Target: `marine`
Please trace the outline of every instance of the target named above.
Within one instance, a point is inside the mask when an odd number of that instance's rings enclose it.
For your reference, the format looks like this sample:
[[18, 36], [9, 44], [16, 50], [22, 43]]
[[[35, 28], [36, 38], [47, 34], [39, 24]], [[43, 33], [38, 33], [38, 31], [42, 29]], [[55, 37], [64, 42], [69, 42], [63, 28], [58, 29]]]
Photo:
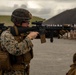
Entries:
[[[18, 27], [29, 27], [30, 22], [29, 24], [31, 17], [32, 19], [32, 14], [27, 10], [22, 8], [19, 8], [15, 9], [12, 13], [11, 17], [11, 21], [12, 21], [14, 25], [13, 26], [15, 29], [15, 33], [16, 31], [17, 36], [13, 36], [11, 32], [10, 33], [10, 28], [9, 28], [6, 30], [2, 32], [0, 39], [1, 41], [0, 40], [1, 45], [0, 54], [0, 58], [2, 61], [0, 65], [0, 75], [29, 75], [30, 66], [30, 62], [33, 57], [33, 44], [31, 40], [36, 38], [38, 34], [38, 32], [29, 32], [29, 34], [25, 35], [27, 34], [18, 34], [17, 26]], [[3, 55], [3, 59], [2, 57]]]

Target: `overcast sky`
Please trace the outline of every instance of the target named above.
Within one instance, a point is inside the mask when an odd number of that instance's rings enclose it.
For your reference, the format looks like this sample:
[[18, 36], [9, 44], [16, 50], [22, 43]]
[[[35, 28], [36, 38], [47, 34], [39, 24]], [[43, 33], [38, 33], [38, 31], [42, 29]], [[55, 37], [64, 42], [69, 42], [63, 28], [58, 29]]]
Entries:
[[17, 8], [22, 8], [20, 7], [27, 9], [31, 12], [33, 16], [36, 16], [41, 17], [45, 19], [48, 19], [66, 10], [67, 10], [71, 9], [76, 8], [76, 0], [0, 0], [0, 15], [5, 15], [3, 14], [7, 15], [11, 15], [12, 11]]

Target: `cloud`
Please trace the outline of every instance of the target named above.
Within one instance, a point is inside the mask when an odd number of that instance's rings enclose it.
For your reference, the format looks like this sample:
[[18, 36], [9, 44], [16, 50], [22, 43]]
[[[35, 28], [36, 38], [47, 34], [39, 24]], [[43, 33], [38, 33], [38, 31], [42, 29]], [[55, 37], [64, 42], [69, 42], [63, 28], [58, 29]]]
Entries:
[[4, 14], [7, 15], [7, 14], [11, 15], [12, 11], [17, 8], [24, 8], [30, 11], [33, 15], [48, 19], [49, 18], [50, 18], [66, 10], [71, 9], [76, 7], [76, 1], [74, 0], [1, 0], [0, 5], [0, 14]]
[[18, 8], [20, 6], [18, 4], [14, 4], [13, 8]]
[[75, 0], [54, 0], [52, 1], [59, 2], [76, 2]]
[[27, 7], [27, 5], [23, 4], [19, 7], [24, 8], [26, 9]]

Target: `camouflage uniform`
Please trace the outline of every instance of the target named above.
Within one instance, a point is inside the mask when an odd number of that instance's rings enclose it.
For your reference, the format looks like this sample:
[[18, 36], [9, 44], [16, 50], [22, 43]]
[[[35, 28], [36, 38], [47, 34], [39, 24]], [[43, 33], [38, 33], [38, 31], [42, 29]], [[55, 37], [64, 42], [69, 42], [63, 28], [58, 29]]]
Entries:
[[[19, 42], [15, 40], [14, 36], [10, 33], [10, 29], [9, 29], [5, 31], [1, 34], [1, 46], [3, 50], [5, 50], [11, 54], [16, 56], [20, 56], [20, 55], [28, 53], [30, 50], [31, 47], [32, 49], [33, 45], [30, 39], [26, 37], [23, 41]], [[6, 71], [5, 70], [4, 75], [27, 75], [23, 73], [25, 73], [24, 69], [23, 71], [13, 70], [12, 71], [8, 71], [10, 72]], [[28, 43], [28, 44], [27, 45], [27, 43]], [[28, 46], [28, 47], [27, 48], [27, 46]]]

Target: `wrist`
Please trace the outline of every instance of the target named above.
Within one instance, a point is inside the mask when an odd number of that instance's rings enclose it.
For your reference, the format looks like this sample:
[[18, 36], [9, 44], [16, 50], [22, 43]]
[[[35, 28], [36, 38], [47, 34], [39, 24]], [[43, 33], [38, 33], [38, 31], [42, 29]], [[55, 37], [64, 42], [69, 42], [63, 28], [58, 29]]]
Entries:
[[27, 40], [31, 40], [31, 38], [27, 36], [26, 38]]
[[29, 38], [27, 39], [32, 40], [32, 37], [27, 36], [26, 38]]
[[25, 40], [27, 43], [28, 47], [30, 46], [34, 46], [33, 45], [30, 38], [28, 37], [26, 37]]

